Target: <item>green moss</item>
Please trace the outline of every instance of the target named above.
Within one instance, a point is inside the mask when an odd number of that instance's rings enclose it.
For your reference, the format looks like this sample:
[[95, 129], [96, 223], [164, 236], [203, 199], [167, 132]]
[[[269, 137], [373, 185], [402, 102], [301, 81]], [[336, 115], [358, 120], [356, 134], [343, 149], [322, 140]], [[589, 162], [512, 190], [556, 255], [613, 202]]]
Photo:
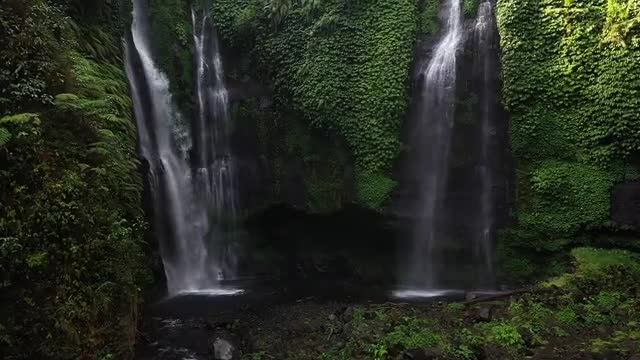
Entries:
[[357, 175], [356, 182], [357, 180], [358, 197], [363, 203], [374, 209], [381, 209], [384, 204], [386, 203], [390, 196], [391, 192], [396, 187], [396, 182], [383, 174], [367, 173], [362, 173]]
[[154, 53], [154, 59], [159, 67], [169, 78], [171, 92], [179, 107], [184, 114], [190, 114], [193, 109], [193, 95], [194, 81], [192, 46], [193, 33], [189, 3], [181, 0], [151, 0], [149, 5], [150, 13], [150, 25], [153, 36], [151, 36]]
[[[576, 279], [588, 279], [593, 277], [597, 278], [605, 276], [609, 273], [614, 276], [615, 272], [611, 268], [622, 268], [633, 276], [633, 274], [640, 275], [640, 256], [629, 251], [617, 249], [602, 249], [582, 247], [574, 249], [571, 252], [575, 268], [574, 272], [561, 275], [543, 283], [542, 286], [553, 286], [561, 288], [571, 287], [575, 285]], [[625, 275], [619, 277], [622, 279], [627, 276]]]
[[359, 203], [378, 209], [393, 189], [393, 183], [382, 179], [389, 173], [400, 148], [399, 135], [400, 124], [408, 103], [407, 86], [417, 23], [417, 10], [415, 2], [409, 0], [350, 2], [334, 0], [311, 5], [304, 2], [291, 2], [291, 6], [259, 7], [253, 0], [237, 1], [225, 0], [214, 3], [214, 12], [223, 39], [229, 47], [237, 49], [240, 53], [251, 54], [251, 62], [255, 65], [253, 77], [273, 82], [277, 107], [293, 110], [303, 118], [309, 127], [331, 133], [346, 143], [359, 174], [380, 174], [373, 182], [357, 180]]
[[440, 1], [436, 0], [428, 0], [423, 2], [423, 6], [419, 14], [420, 28], [419, 26], [420, 33], [430, 35], [435, 35], [439, 30], [440, 26], [439, 15]]
[[498, 1], [497, 14], [501, 41], [504, 89], [503, 100], [512, 118], [511, 136], [513, 151], [517, 161], [518, 195], [517, 212], [518, 226], [500, 240], [508, 243], [503, 247], [512, 247], [512, 257], [531, 257], [532, 252], [543, 257], [565, 249], [581, 235], [608, 225], [610, 195], [613, 185], [625, 178], [623, 168], [640, 149], [640, 103], [635, 95], [640, 89], [640, 78], [632, 68], [640, 62], [640, 36], [636, 30], [623, 33], [624, 41], [610, 41], [609, 30], [637, 17], [638, 11], [632, 5], [623, 16], [615, 15], [618, 2], [596, 0], [559, 2], [551, 0]]
[[463, 10], [465, 17], [469, 18], [473, 18], [476, 16], [478, 9], [480, 0], [464, 0], [463, 3]]
[[488, 335], [488, 339], [494, 342], [499, 345], [503, 346], [507, 348], [520, 349], [525, 345], [522, 337], [515, 326], [511, 324], [504, 322], [498, 322], [488, 327], [489, 334]]
[[601, 272], [614, 265], [621, 266], [636, 272], [640, 273], [640, 256], [629, 251], [617, 249], [575, 248], [571, 253], [575, 260], [576, 270], [577, 273]]
[[530, 172], [532, 198], [529, 204], [522, 208], [519, 217], [523, 226], [540, 232], [560, 236], [572, 235], [582, 227], [603, 225], [608, 221], [609, 215], [610, 192], [613, 185], [613, 180], [611, 174], [595, 166], [585, 164], [562, 162], [554, 160], [550, 160], [542, 163], [534, 170]]
[[411, 318], [406, 318], [403, 323], [394, 327], [392, 331], [385, 335], [382, 342], [389, 347], [398, 346], [408, 349], [414, 349], [419, 348], [426, 349], [431, 348], [441, 343], [443, 339], [442, 336], [433, 330], [433, 324], [423, 319]]

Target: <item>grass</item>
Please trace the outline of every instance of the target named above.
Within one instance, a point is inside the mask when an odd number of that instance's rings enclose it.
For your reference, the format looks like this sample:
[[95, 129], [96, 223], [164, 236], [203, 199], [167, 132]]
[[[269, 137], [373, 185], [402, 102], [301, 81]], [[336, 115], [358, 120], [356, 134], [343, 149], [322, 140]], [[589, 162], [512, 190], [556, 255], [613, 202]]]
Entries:
[[601, 273], [612, 266], [622, 266], [640, 274], [640, 256], [629, 251], [620, 249], [604, 249], [585, 247], [572, 249], [571, 254], [575, 267], [575, 272], [562, 275], [541, 284], [544, 288], [553, 286], [563, 288], [567, 286], [574, 277], [589, 274]]

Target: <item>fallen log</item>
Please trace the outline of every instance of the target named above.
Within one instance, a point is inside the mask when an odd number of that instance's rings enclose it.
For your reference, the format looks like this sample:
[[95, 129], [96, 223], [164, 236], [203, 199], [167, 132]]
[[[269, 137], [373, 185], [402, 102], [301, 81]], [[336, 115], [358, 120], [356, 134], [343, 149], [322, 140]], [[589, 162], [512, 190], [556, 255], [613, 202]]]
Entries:
[[530, 293], [548, 293], [553, 292], [557, 289], [553, 287], [547, 288], [542, 288], [537, 287], [533, 288], [526, 288], [518, 289], [510, 291], [497, 293], [482, 297], [472, 299], [462, 302], [463, 305], [467, 306], [479, 303], [503, 299], [518, 295]]

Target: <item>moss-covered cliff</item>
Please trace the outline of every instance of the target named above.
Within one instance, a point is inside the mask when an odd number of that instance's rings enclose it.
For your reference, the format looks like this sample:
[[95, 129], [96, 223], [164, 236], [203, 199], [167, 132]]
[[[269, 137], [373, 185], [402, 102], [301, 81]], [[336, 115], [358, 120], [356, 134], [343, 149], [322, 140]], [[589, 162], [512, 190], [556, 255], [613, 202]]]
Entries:
[[147, 268], [143, 255], [142, 235], [144, 224], [141, 196], [142, 183], [135, 154], [135, 129], [131, 117], [131, 100], [122, 62], [120, 39], [128, 20], [126, 3], [115, 1], [100, 1], [90, 4], [80, 1], [11, 0], [0, 3], [0, 323], [0, 357], [4, 359], [84, 359], [131, 358], [136, 333], [137, 307]]
[[[409, 145], [400, 128], [408, 121], [411, 99], [411, 69], [420, 46], [432, 43], [439, 33], [438, 1], [399, 1], [387, 2], [222, 0], [213, 2], [213, 16], [222, 42], [227, 78], [234, 102], [234, 151], [240, 159], [245, 207], [253, 211], [269, 204], [284, 202], [314, 212], [333, 212], [351, 201], [377, 210], [389, 205], [392, 192], [398, 189], [398, 177], [393, 168]], [[516, 223], [501, 236], [500, 245], [504, 272], [527, 278], [537, 272], [536, 262], [556, 258], [557, 270], [567, 261], [567, 249], [596, 237], [608, 236], [626, 227], [610, 221], [610, 197], [616, 184], [637, 179], [638, 138], [638, 3], [630, 0], [574, 2], [544, 0], [522, 2], [497, 1], [499, 23], [501, 72], [504, 91], [495, 98], [506, 106], [512, 119], [511, 140], [516, 169], [517, 208], [512, 216]], [[156, 49], [184, 111], [189, 112], [192, 94], [190, 82], [190, 4], [181, 1], [153, 0], [152, 18], [158, 33]], [[461, 129], [475, 129], [478, 95], [468, 86], [472, 71], [461, 66], [457, 104], [457, 126]], [[474, 143], [461, 134], [456, 141], [452, 169], [458, 179], [474, 176], [469, 165]], [[500, 166], [501, 184], [494, 192], [512, 193], [508, 180], [511, 165], [501, 155], [496, 166]], [[468, 19], [476, 16], [478, 1], [463, 1], [464, 16]], [[467, 45], [460, 54], [461, 64], [471, 66], [474, 55]], [[508, 194], [500, 199], [501, 213], [508, 213]], [[458, 187], [472, 189], [462, 179]], [[499, 140], [502, 147], [508, 148], [506, 139]]]
[[[503, 56], [504, 102], [513, 119], [511, 135], [514, 155], [517, 162], [517, 226], [506, 232], [501, 241], [505, 272], [518, 276], [529, 276], [541, 270], [559, 270], [548, 263], [549, 259], [564, 254], [561, 250], [588, 239], [589, 234], [604, 233], [617, 229], [610, 221], [610, 196], [615, 183], [637, 179], [638, 157], [640, 146], [640, 4], [633, 0], [600, 0], [578, 1], [537, 0], [517, 1], [503, 0], [498, 2], [498, 14]], [[535, 260], [547, 263], [545, 267], [535, 266]]]
[[[408, 103], [408, 79], [417, 25], [417, 5], [412, 1], [353, 2], [341, 1], [307, 2], [272, 2], [268, 7], [261, 1], [216, 1], [214, 7], [214, 15], [222, 39], [241, 67], [227, 66], [238, 80], [248, 77], [264, 84], [272, 90], [273, 105], [270, 119], [262, 118], [256, 124], [260, 131], [259, 143], [271, 149], [271, 153], [263, 152], [276, 178], [283, 178], [276, 172], [282, 162], [294, 155], [300, 156], [307, 207], [313, 210], [329, 210], [339, 208], [344, 200], [356, 200], [366, 206], [377, 209], [385, 205], [395, 184], [390, 175], [392, 165], [400, 149], [399, 129]], [[272, 145], [284, 142], [277, 128], [284, 130], [286, 139], [295, 139], [297, 143], [277, 149]], [[248, 103], [244, 103], [242, 116], [261, 111]], [[355, 182], [355, 190], [345, 190], [344, 178]], [[321, 148], [313, 146], [314, 138], [324, 138]], [[346, 163], [353, 164], [351, 174], [344, 174]], [[301, 129], [310, 135], [299, 134]]]

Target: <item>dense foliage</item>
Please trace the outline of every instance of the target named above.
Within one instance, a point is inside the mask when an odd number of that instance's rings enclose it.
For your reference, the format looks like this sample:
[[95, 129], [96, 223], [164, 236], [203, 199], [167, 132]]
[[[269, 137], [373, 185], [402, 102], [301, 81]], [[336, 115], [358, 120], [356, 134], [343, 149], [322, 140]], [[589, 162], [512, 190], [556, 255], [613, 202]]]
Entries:
[[538, 255], [550, 256], [570, 243], [585, 230], [602, 228], [608, 225], [611, 189], [617, 182], [635, 179], [640, 142], [640, 73], [640, 4], [633, 0], [597, 0], [581, 1], [539, 0], [515, 1], [507, 0], [498, 2], [498, 18], [501, 37], [505, 104], [512, 117], [512, 146], [517, 163], [518, 199], [518, 226], [505, 234], [502, 249], [507, 273], [530, 276], [536, 268], [530, 261]]
[[84, 2], [80, 1], [10, 0], [0, 4], [0, 209], [0, 357], [7, 359], [61, 358], [130, 358], [136, 331], [136, 313], [141, 285], [146, 276], [142, 247], [143, 216], [141, 208], [142, 185], [135, 153], [135, 130], [131, 117], [131, 102], [120, 56], [120, 35], [127, 20], [120, 15], [124, 12], [117, 1]]
[[571, 252], [575, 270], [549, 282], [531, 287], [524, 293], [490, 299], [478, 299], [459, 302], [433, 302], [424, 304], [371, 304], [351, 306], [312, 305], [299, 302], [275, 312], [245, 331], [252, 333], [253, 352], [242, 358], [263, 359], [382, 360], [406, 358], [420, 359], [467, 360], [484, 359], [493, 360], [516, 359], [628, 359], [640, 349], [640, 286], [640, 257], [628, 251], [578, 248]]
[[[499, 358], [516, 358], [575, 334], [583, 336], [579, 347], [596, 352], [610, 348], [626, 355], [640, 342], [639, 305], [640, 268], [636, 254], [621, 250], [574, 249], [586, 233], [605, 233], [610, 227], [610, 195], [617, 182], [640, 179], [640, 3], [636, 0], [499, 0], [498, 16], [501, 39], [505, 105], [513, 120], [511, 138], [517, 165], [517, 224], [501, 235], [502, 270], [519, 280], [562, 269], [573, 258], [576, 271], [551, 279], [542, 290], [496, 306], [499, 316], [479, 321], [467, 305], [455, 304], [437, 309], [440, 315], [388, 306], [355, 308], [348, 327], [331, 320], [320, 335], [323, 343], [340, 331], [343, 339], [312, 355], [324, 359], [385, 358], [411, 348], [435, 348], [447, 359], [481, 358], [489, 346]], [[135, 153], [135, 130], [131, 116], [131, 102], [122, 64], [121, 37], [130, 20], [129, 0], [5, 0], [0, 3], [0, 357], [8, 359], [131, 359], [140, 291], [147, 277], [143, 247], [142, 181]], [[274, 177], [267, 179], [275, 200], [287, 201], [285, 192], [303, 181], [307, 210], [329, 213], [354, 200], [374, 210], [384, 207], [396, 185], [391, 171], [401, 149], [400, 130], [410, 98], [408, 88], [413, 48], [417, 36], [437, 34], [439, 2], [404, 0], [149, 0], [154, 57], [171, 81], [171, 90], [186, 119], [193, 114], [193, 56], [191, 7], [211, 6], [225, 53], [228, 81], [238, 83], [257, 82], [267, 87], [269, 105], [257, 96], [234, 104], [235, 132], [255, 131], [261, 160], [268, 164]], [[466, 17], [476, 14], [478, 0], [463, 0]], [[471, 97], [457, 101], [469, 108], [476, 99]], [[593, 326], [605, 328], [603, 335], [590, 332]], [[257, 357], [268, 349], [257, 349]]]
[[221, 36], [230, 47], [251, 58], [252, 76], [272, 85], [278, 105], [294, 112], [313, 128], [320, 129], [344, 140], [355, 161], [358, 199], [361, 203], [373, 208], [379, 208], [384, 204], [396, 183], [390, 177], [391, 166], [400, 149], [399, 130], [408, 101], [407, 88], [412, 49], [418, 23], [418, 10], [413, 1], [274, 1], [268, 2], [257, 0], [229, 1], [215, 1], [214, 14]]

